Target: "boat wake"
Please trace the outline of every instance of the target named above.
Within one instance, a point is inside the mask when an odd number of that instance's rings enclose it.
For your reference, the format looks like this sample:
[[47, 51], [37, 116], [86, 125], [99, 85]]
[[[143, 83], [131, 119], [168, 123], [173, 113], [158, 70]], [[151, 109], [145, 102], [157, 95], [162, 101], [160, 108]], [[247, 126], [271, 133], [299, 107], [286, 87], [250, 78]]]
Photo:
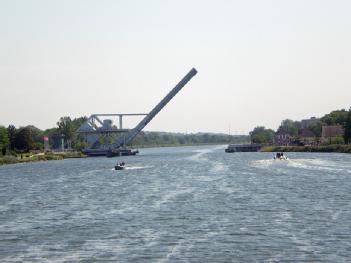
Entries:
[[206, 159], [206, 154], [208, 154], [214, 151], [216, 149], [214, 148], [210, 148], [212, 149], [207, 149], [195, 150], [192, 152], [196, 153], [188, 158], [188, 159], [194, 161], [198, 161], [202, 162], [203, 161], [207, 161], [208, 159], [207, 157]]
[[221, 149], [223, 149], [223, 146], [217, 146], [217, 147], [202, 149], [192, 151], [195, 153], [195, 154], [187, 158], [187, 159], [192, 161], [210, 164], [212, 166], [211, 170], [214, 172], [219, 172], [224, 171], [228, 169], [228, 166], [221, 162], [210, 158], [207, 155]]
[[151, 168], [154, 166], [127, 166], [126, 165], [125, 170], [133, 170], [146, 169]]
[[[123, 170], [135, 170], [146, 169], [154, 167], [152, 166], [125, 166]], [[115, 168], [111, 168], [113, 169], [109, 169], [115, 171]]]
[[[288, 167], [298, 168], [302, 169], [315, 170], [338, 171], [338, 172], [343, 171], [345, 171], [345, 167], [344, 167], [337, 165], [333, 162], [328, 160], [316, 159], [304, 159], [298, 158], [300, 159], [275, 160], [271, 159], [258, 160], [251, 162], [251, 166], [262, 169], [271, 168], [277, 166], [282, 167], [280, 166], [285, 165]], [[351, 173], [351, 170], [347, 169], [346, 168], [346, 172]]]

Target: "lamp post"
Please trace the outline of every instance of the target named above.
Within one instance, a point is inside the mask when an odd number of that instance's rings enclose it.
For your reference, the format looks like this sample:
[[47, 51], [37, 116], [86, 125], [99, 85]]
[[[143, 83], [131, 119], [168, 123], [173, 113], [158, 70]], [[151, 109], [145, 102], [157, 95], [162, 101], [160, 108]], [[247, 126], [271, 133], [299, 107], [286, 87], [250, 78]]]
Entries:
[[61, 134], [61, 151], [64, 152], [64, 136], [65, 135]]

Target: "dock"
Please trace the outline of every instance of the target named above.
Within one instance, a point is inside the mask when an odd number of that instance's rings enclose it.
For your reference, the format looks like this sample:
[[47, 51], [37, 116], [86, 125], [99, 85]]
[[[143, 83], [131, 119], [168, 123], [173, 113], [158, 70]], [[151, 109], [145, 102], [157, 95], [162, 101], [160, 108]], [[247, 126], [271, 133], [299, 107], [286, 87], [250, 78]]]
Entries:
[[230, 144], [225, 150], [225, 152], [229, 153], [238, 152], [255, 152], [259, 151], [262, 147], [262, 145], [260, 144]]

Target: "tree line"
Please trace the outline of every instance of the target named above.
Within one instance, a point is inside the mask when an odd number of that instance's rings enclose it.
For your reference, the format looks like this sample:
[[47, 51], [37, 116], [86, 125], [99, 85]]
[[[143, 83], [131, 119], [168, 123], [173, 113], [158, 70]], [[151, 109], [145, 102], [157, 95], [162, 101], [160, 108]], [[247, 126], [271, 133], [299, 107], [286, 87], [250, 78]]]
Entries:
[[44, 149], [44, 136], [49, 137], [50, 148], [59, 148], [61, 143], [61, 139], [63, 136], [65, 142], [66, 148], [68, 143], [73, 144], [74, 148], [79, 148], [83, 142], [83, 139], [78, 137], [74, 131], [88, 118], [83, 117], [72, 119], [69, 117], [61, 117], [57, 123], [57, 127], [44, 130], [42, 130], [32, 125], [17, 128], [13, 125], [9, 125], [8, 127], [0, 126], [0, 147], [1, 151], [0, 155], [4, 155], [7, 153], [21, 153], [33, 151], [40, 151]]
[[[327, 125], [342, 125], [344, 129], [344, 134], [343, 138], [338, 138], [342, 143], [351, 144], [351, 107], [348, 111], [344, 109], [338, 110], [333, 111], [325, 115], [315, 122], [307, 127], [315, 136], [315, 137], [320, 138], [322, 134], [322, 126]], [[269, 144], [273, 143], [275, 131], [267, 128], [263, 126], [256, 126], [250, 133], [251, 142], [256, 143]], [[290, 119], [284, 119], [281, 123], [277, 130], [284, 132], [288, 134], [293, 137], [297, 137], [299, 131], [303, 126], [301, 121], [294, 121]]]
[[[61, 149], [62, 137], [64, 140], [64, 147], [79, 151], [87, 146], [87, 144], [84, 137], [75, 132], [87, 119], [87, 117], [71, 118], [66, 116], [60, 118], [57, 122], [55, 127], [46, 130], [42, 130], [32, 125], [17, 128], [13, 124], [6, 127], [0, 126], [0, 155], [4, 155], [8, 153], [12, 154], [34, 151], [42, 151], [44, 148], [44, 136], [48, 136], [51, 149]], [[132, 145], [136, 147], [172, 145], [184, 145], [207, 144], [242, 143], [246, 143], [250, 141], [249, 136], [243, 135], [231, 135], [216, 133], [201, 133], [189, 134], [179, 133], [157, 132], [142, 132], [132, 141]]]

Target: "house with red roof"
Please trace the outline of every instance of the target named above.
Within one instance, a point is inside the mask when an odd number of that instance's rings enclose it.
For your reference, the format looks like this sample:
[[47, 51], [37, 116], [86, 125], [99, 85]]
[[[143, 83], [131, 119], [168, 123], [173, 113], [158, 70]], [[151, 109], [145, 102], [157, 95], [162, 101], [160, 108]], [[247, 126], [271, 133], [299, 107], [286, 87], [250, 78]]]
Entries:
[[322, 126], [322, 133], [321, 138], [322, 142], [331, 143], [333, 139], [339, 138], [343, 138], [344, 132], [344, 130], [342, 126], [340, 125], [324, 125], [326, 126]]
[[318, 141], [316, 136], [311, 130], [307, 128], [304, 128], [299, 130], [299, 135], [298, 133], [300, 143], [304, 145], [313, 145], [317, 143]]

